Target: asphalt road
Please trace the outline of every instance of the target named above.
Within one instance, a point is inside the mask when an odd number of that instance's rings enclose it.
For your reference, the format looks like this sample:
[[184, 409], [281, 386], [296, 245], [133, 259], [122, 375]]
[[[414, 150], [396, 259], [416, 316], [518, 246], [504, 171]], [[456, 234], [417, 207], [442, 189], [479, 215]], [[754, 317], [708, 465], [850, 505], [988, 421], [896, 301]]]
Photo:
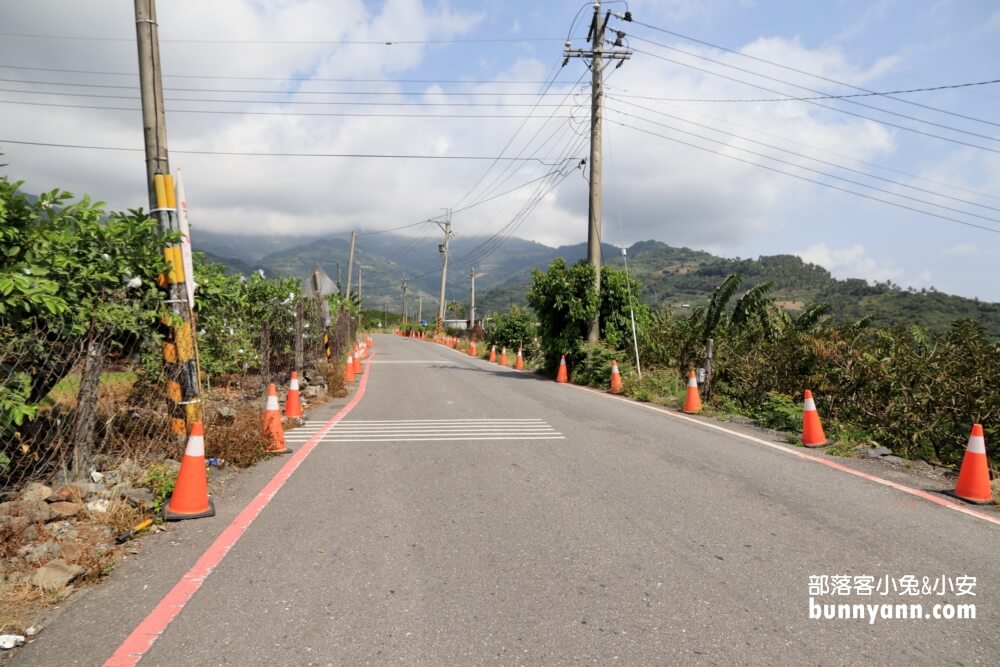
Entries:
[[[1000, 664], [1000, 527], [850, 475], [753, 443], [602, 396], [465, 357], [438, 345], [380, 335], [363, 400], [312, 452], [142, 660], [141, 665], [491, 665], [670, 664], [908, 665]], [[22, 665], [102, 664], [236, 511], [228, 508], [214, 519], [186, 522], [173, 534], [173, 547], [160, 545], [65, 611], [14, 663]], [[817, 598], [817, 602], [884, 603], [975, 603], [976, 620], [810, 620], [810, 575], [900, 579], [911, 574], [920, 582], [976, 576], [975, 597], [931, 594]], [[281, 464], [273, 462], [247, 475], [243, 499]]]

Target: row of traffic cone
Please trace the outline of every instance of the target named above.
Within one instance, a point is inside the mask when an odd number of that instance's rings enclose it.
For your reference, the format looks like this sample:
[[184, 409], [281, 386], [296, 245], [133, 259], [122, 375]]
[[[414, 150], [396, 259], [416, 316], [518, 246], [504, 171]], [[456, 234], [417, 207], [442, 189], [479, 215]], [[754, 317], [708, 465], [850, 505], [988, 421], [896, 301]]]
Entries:
[[[208, 494], [205, 455], [205, 437], [203, 421], [193, 423], [172, 495], [163, 509], [164, 518], [168, 521], [209, 517], [215, 515], [214, 503]], [[275, 383], [269, 383], [264, 410], [263, 431], [266, 441], [265, 451], [272, 454], [288, 454], [292, 451], [285, 443], [281, 414]], [[285, 417], [291, 419], [301, 419], [303, 415], [301, 397], [297, 371], [292, 371], [285, 406]], [[367, 338], [360, 346], [356, 346], [357, 359], [367, 355], [367, 350], [373, 346], [372, 338]], [[348, 368], [354, 369], [353, 359], [349, 355]]]
[[[977, 504], [987, 504], [992, 502], [992, 493], [983, 427], [977, 422], [973, 427], [961, 465], [955, 488], [949, 495]], [[824, 432], [814, 398], [810, 390], [804, 390], [803, 422], [801, 439], [804, 446], [812, 448], [822, 447], [829, 444]], [[684, 412], [695, 413], [701, 410], [701, 403], [694, 371], [690, 372]]]

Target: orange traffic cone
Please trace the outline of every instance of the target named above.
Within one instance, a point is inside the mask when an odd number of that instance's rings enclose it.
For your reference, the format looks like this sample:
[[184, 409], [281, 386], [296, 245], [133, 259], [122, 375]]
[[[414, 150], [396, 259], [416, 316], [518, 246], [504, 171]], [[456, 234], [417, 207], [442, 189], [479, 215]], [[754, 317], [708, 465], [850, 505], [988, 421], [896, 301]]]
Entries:
[[290, 381], [285, 407], [285, 418], [302, 418], [303, 414], [301, 404], [301, 400], [297, 372], [292, 370]]
[[502, 365], [507, 366], [508, 362], [506, 349], [504, 346], [502, 349], [502, 353], [500, 359], [500, 364]]
[[204, 430], [202, 422], [198, 421], [193, 424], [187, 443], [185, 452], [172, 494], [163, 511], [164, 520], [171, 521], [215, 516], [214, 503], [208, 495], [205, 457], [204, 452]]
[[689, 372], [686, 397], [683, 412], [690, 414], [699, 413], [702, 408], [702, 404], [698, 387], [695, 370]]
[[345, 382], [352, 382], [355, 380], [355, 376], [353, 358], [349, 353], [345, 365]]
[[565, 359], [565, 355], [562, 354], [559, 367], [556, 378], [556, 382], [561, 383], [568, 383], [568, 376], [566, 363]]
[[469, 356], [474, 357], [478, 356], [477, 355], [477, 351], [475, 341], [471, 340], [470, 341], [469, 348], [468, 353], [469, 351]]
[[263, 429], [264, 436], [267, 440], [266, 452], [276, 454], [286, 454], [292, 451], [287, 447], [284, 440], [283, 431], [275, 384], [271, 382], [268, 387], [268, 392], [266, 402]]
[[519, 370], [523, 370], [524, 368], [522, 349], [519, 348], [517, 356], [515, 363], [515, 369]]
[[812, 394], [810, 390], [805, 390], [804, 395], [804, 405], [803, 420], [802, 441], [805, 446], [810, 447], [820, 447], [828, 444]]
[[362, 373], [361, 359], [359, 355], [353, 355], [353, 371], [356, 376]]
[[623, 393], [623, 384], [619, 369], [616, 360], [612, 362], [611, 374], [610, 393], [617, 394]]
[[496, 352], [496, 346], [492, 345], [489, 356], [488, 361], [494, 363], [495, 363], [497, 359]]
[[990, 482], [984, 435], [982, 425], [977, 423], [973, 427], [963, 459], [953, 495], [969, 502], [980, 504], [989, 504], [992, 500], [992, 491]]

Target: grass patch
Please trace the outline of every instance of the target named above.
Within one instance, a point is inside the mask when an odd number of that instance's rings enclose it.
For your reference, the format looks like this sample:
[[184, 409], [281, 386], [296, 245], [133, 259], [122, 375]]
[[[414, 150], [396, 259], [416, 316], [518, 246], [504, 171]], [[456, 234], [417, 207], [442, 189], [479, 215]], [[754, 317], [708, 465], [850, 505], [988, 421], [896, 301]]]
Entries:
[[[109, 393], [115, 395], [128, 395], [137, 379], [137, 374], [132, 371], [110, 371], [102, 373], [100, 381], [100, 392], [102, 396]], [[73, 373], [63, 378], [49, 393], [44, 401], [50, 405], [75, 403], [80, 389], [81, 373]]]

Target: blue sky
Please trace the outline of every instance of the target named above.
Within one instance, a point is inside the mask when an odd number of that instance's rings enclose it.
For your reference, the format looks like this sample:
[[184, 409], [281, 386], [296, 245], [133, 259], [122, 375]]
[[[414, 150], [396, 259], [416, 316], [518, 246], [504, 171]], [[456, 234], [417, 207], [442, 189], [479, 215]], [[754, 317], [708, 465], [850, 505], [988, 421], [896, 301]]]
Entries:
[[[570, 61], [544, 99], [562, 107], [536, 107], [520, 132], [521, 118], [433, 118], [434, 114], [524, 115], [542, 88], [538, 83], [484, 83], [504, 81], [542, 81], [561, 60], [562, 40], [581, 5], [585, 7], [576, 35], [585, 34], [590, 4], [567, 2], [389, 0], [385, 2], [294, 0], [275, 2], [179, 0], [159, 5], [165, 73], [275, 79], [167, 79], [168, 86], [209, 90], [170, 93], [178, 97], [234, 100], [228, 103], [167, 102], [172, 165], [183, 166], [194, 223], [218, 230], [333, 234], [398, 226], [439, 214], [441, 207], [472, 204], [521, 184], [525, 187], [455, 215], [456, 232], [470, 236], [504, 231], [554, 245], [586, 240], [586, 182], [568, 159], [585, 156], [586, 87], [571, 85], [586, 72], [581, 60]], [[612, 18], [637, 53], [607, 80], [604, 239], [615, 244], [652, 238], [734, 257], [795, 252], [843, 277], [863, 277], [1000, 301], [1000, 276], [990, 266], [1000, 251], [1000, 235], [875, 202], [681, 144], [679, 140], [809, 178], [1000, 231], [1000, 210], [1000, 154], [883, 125], [882, 120], [1000, 151], [1000, 84], [908, 94], [899, 97], [981, 120], [985, 123], [873, 96], [854, 100], [941, 125], [936, 126], [835, 100], [821, 101], [828, 106], [871, 117], [872, 121], [802, 102], [675, 102], [661, 99], [752, 99], [808, 95], [801, 89], [751, 74], [758, 73], [836, 95], [854, 90]], [[636, 20], [872, 91], [886, 91], [1000, 79], [1000, 4], [993, 2], [784, 2], [641, 0], [628, 4]], [[142, 205], [141, 155], [1, 144], [11, 174], [39, 190], [59, 186], [94, 195], [119, 208]], [[1, 104], [5, 140], [141, 147], [135, 112]], [[106, 0], [69, 7], [54, 0], [0, 4], [0, 24], [6, 32], [129, 38], [134, 31], [130, 5]], [[0, 65], [135, 72], [133, 43], [11, 37], [0, 39]], [[114, 106], [134, 102], [69, 96], [69, 92], [119, 93], [123, 91], [56, 84], [128, 84], [129, 77], [16, 69], [0, 70], [19, 93], [0, 93], [0, 99]], [[497, 156], [510, 140], [505, 156], [563, 157], [563, 173], [543, 178], [553, 168], [534, 162], [452, 161], [184, 156], [182, 149], [269, 152], [390, 153]], [[322, 106], [316, 100], [335, 100], [486, 104], [482, 107]], [[344, 45], [344, 41], [431, 40], [419, 45]], [[388, 96], [315, 96], [330, 90], [393, 93]], [[924, 200], [920, 203], [839, 180], [835, 176]], [[349, 117], [294, 115], [335, 109], [361, 112]], [[227, 109], [228, 114], [170, 113], [171, 109]], [[334, 78], [369, 78], [367, 83], [319, 81]], [[430, 242], [436, 227], [413, 229]], [[279, 79], [304, 75], [317, 80], [292, 83]], [[367, 113], [408, 113], [405, 117], [363, 116]], [[256, 44], [220, 44], [211, 40], [247, 40]], [[449, 43], [498, 38], [524, 41]], [[397, 79], [421, 79], [440, 83], [403, 83]], [[779, 95], [742, 84], [754, 81]], [[726, 80], [686, 65], [727, 75]], [[625, 3], [604, 4], [621, 13]]]

